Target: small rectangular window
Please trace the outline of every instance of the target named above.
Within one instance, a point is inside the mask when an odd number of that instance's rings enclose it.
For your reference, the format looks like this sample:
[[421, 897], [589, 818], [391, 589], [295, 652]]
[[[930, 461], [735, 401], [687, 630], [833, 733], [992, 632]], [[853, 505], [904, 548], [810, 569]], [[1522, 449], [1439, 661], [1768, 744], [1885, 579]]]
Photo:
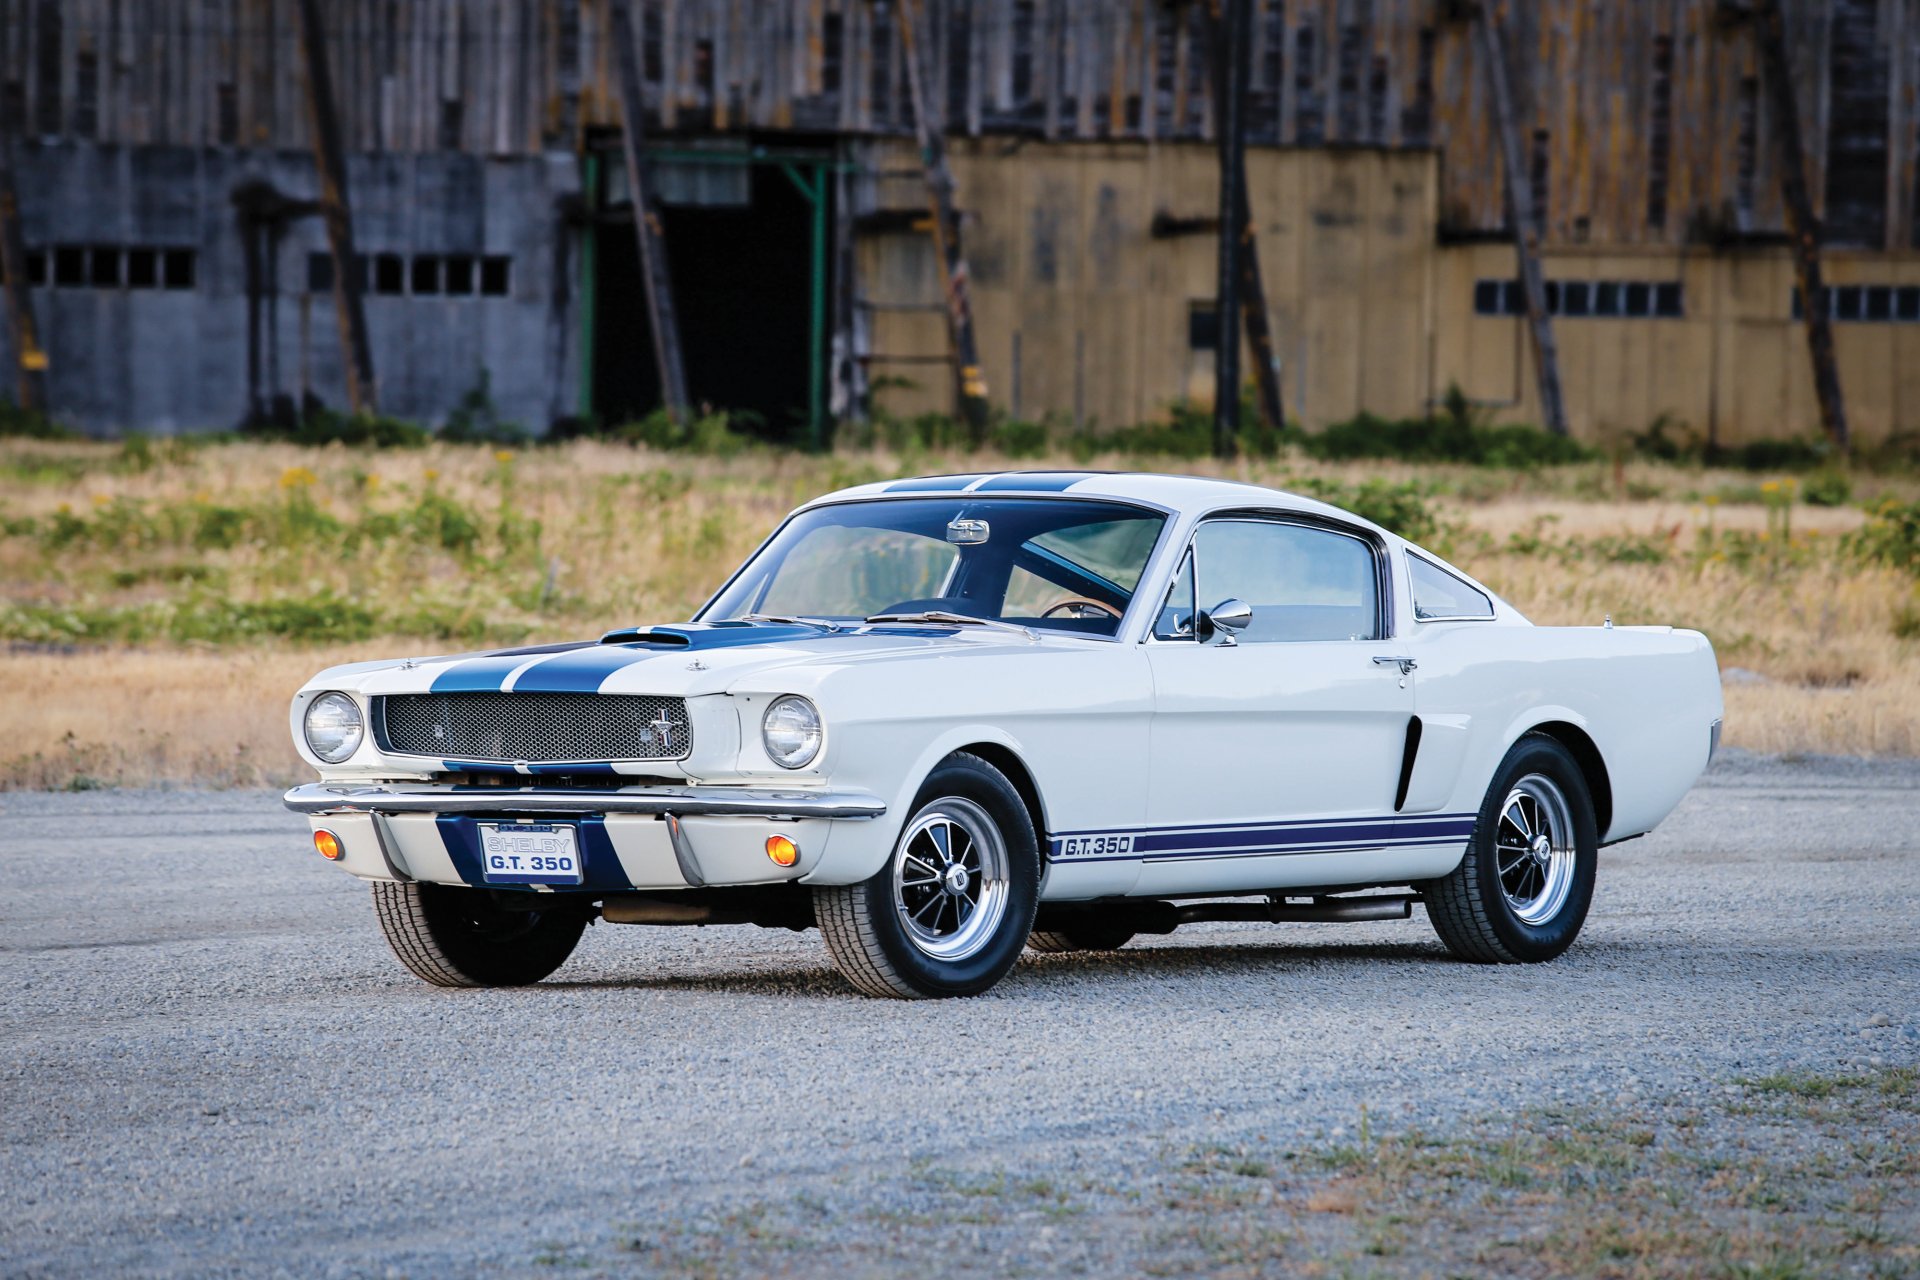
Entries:
[[311, 253], [308, 258], [307, 285], [307, 292], [314, 295], [330, 294], [334, 287], [334, 268], [333, 259], [330, 253]]
[[152, 248], [132, 248], [127, 251], [126, 262], [126, 282], [128, 287], [138, 289], [153, 289], [159, 287], [159, 252]]
[[1620, 282], [1608, 281], [1596, 282], [1593, 288], [1593, 314], [1597, 316], [1610, 317], [1619, 317], [1623, 312], [1623, 290]]
[[510, 292], [510, 259], [504, 256], [488, 256], [481, 259], [480, 282], [480, 292], [487, 296], [507, 296]]
[[404, 260], [400, 255], [392, 253], [380, 253], [374, 257], [374, 292], [383, 295], [397, 295], [404, 293], [405, 266]]
[[1527, 307], [1524, 288], [1519, 280], [1504, 281], [1502, 287], [1502, 305], [1504, 315], [1519, 316], [1527, 314]]
[[117, 288], [121, 283], [121, 250], [116, 246], [94, 246], [89, 251], [88, 284], [98, 288]]
[[78, 246], [56, 246], [53, 252], [53, 281], [56, 286], [67, 287], [82, 287], [86, 282], [85, 250]]
[[1546, 281], [1544, 287], [1547, 314], [1552, 315], [1558, 315], [1562, 313], [1562, 294], [1561, 281]]
[[1210, 302], [1190, 302], [1188, 316], [1188, 340], [1190, 349], [1198, 351], [1210, 351], [1218, 348], [1219, 330], [1217, 304]]
[[163, 255], [163, 278], [165, 287], [170, 290], [192, 290], [195, 286], [196, 253], [190, 249], [167, 249]]
[[1896, 319], [1905, 322], [1920, 321], [1920, 286], [1901, 286], [1895, 292], [1895, 303]]
[[1683, 285], [1679, 282], [1660, 282], [1654, 286], [1654, 315], [1666, 318], [1680, 318], [1684, 316]]
[[35, 250], [27, 254], [28, 270], [28, 283], [32, 286], [44, 286], [48, 281], [48, 260], [45, 251]]
[[1869, 286], [1864, 291], [1864, 318], [1870, 321], [1883, 322], [1892, 320], [1892, 289], [1887, 286]]
[[1624, 287], [1624, 299], [1623, 314], [1633, 317], [1645, 317], [1652, 313], [1651, 306], [1652, 292], [1650, 284], [1642, 282], [1629, 282]]
[[456, 255], [445, 258], [443, 280], [445, 294], [456, 296], [468, 296], [474, 293], [474, 259], [468, 256]]
[[1863, 318], [1864, 307], [1863, 289], [1856, 285], [1837, 286], [1831, 290], [1834, 319], [1844, 321], [1854, 321]]
[[1501, 282], [1494, 280], [1481, 280], [1476, 282], [1474, 293], [1474, 310], [1477, 315], [1500, 315]]
[[1570, 317], [1583, 317], [1590, 314], [1592, 285], [1586, 281], [1566, 281], [1560, 285], [1560, 294], [1563, 314]]
[[1408, 554], [1408, 559], [1416, 620], [1424, 620], [1493, 618], [1495, 612], [1490, 598], [1465, 580], [1416, 555]]
[[411, 262], [411, 292], [417, 296], [437, 295], [440, 291], [440, 258], [430, 255], [418, 255]]

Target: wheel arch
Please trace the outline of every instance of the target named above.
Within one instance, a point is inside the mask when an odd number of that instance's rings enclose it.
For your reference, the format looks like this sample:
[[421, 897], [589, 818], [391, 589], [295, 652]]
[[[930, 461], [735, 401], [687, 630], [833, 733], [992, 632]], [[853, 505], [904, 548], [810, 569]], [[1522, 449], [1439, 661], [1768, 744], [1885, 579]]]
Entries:
[[957, 748], [953, 754], [966, 753], [981, 758], [1005, 775], [1018, 793], [1029, 815], [1043, 860], [1047, 849], [1048, 829], [1042, 796], [1030, 769], [1012, 748], [997, 742], [976, 742]]
[[1580, 768], [1594, 807], [1597, 831], [1603, 843], [1613, 817], [1613, 800], [1611, 780], [1603, 757], [1597, 745], [1583, 728], [1565, 720], [1548, 720], [1532, 726], [1525, 732], [1550, 737], [1566, 747]]

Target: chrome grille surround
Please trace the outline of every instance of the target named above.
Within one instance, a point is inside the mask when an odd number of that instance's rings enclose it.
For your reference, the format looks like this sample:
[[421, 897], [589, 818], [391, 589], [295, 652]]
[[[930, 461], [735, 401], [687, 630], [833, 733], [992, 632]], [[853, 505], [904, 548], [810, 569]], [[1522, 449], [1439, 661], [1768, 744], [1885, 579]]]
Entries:
[[456, 692], [376, 696], [372, 720], [378, 747], [390, 753], [478, 763], [572, 763], [685, 759], [691, 752], [691, 728], [684, 699], [675, 697], [544, 692]]

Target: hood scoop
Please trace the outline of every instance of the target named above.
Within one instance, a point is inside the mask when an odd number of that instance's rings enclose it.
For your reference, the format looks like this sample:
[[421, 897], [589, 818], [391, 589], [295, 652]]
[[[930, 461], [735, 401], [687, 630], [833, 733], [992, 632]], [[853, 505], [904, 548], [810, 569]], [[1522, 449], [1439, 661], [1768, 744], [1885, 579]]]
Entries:
[[692, 645], [692, 638], [683, 633], [650, 627], [642, 626], [617, 629], [606, 632], [598, 642], [604, 645], [641, 643], [665, 645], [684, 648]]

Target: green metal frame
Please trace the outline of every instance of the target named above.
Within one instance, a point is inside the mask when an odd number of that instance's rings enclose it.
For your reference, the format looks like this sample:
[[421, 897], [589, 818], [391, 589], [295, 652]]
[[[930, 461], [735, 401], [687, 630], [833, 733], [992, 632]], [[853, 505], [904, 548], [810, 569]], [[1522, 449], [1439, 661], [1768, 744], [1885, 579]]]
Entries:
[[[648, 147], [646, 157], [655, 162], [698, 165], [777, 165], [810, 206], [810, 246], [808, 446], [817, 451], [825, 447], [827, 419], [826, 398], [827, 216], [830, 174], [856, 171], [858, 166], [823, 152], [772, 152], [760, 147], [744, 153]], [[590, 150], [586, 156], [584, 173], [588, 218], [582, 250], [582, 372], [580, 400], [583, 417], [592, 415], [594, 308], [598, 304], [593, 280], [597, 265], [597, 215], [600, 196], [600, 155]]]

